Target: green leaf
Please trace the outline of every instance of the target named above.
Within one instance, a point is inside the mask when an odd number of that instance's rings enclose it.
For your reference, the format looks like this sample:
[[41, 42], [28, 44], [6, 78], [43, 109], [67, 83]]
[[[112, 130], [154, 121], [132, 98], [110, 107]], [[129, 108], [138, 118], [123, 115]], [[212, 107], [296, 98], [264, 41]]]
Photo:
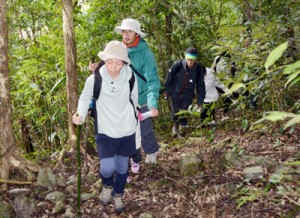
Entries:
[[245, 85], [242, 83], [237, 83], [239, 84], [234, 84], [228, 91], [223, 94], [223, 96], [229, 95], [238, 90], [241, 88], [245, 88]]
[[285, 89], [287, 85], [293, 81], [295, 81], [295, 79], [299, 76], [300, 72], [300, 70], [298, 71], [297, 71], [288, 76], [289, 79], [288, 80], [285, 84]]
[[252, 125], [250, 129], [251, 130], [261, 130], [266, 129], [266, 125], [262, 124], [258, 124], [256, 125]]
[[293, 118], [297, 116], [296, 114], [284, 112], [276, 111], [272, 111], [270, 112], [266, 112], [263, 117], [251, 125], [250, 129], [251, 131], [253, 127], [258, 124], [266, 120], [274, 122], [281, 120], [283, 120], [290, 117]]
[[61, 84], [61, 83], [65, 81], [66, 77], [65, 75], [64, 77], [57, 81], [52, 88], [50, 92], [50, 94], [58, 88]]
[[296, 115], [296, 117], [295, 117], [290, 120], [285, 124], [284, 129], [288, 128], [296, 124], [300, 123], [300, 115]]
[[268, 120], [274, 122], [280, 120], [284, 120], [284, 119], [289, 117], [293, 117], [296, 115], [292, 113], [290, 113], [277, 111], [273, 111], [271, 112], [267, 112], [265, 116], [264, 117], [265, 120]]
[[285, 66], [284, 73], [285, 74], [290, 74], [295, 70], [299, 68], [300, 68], [300, 61], [298, 61], [294, 63], [289, 65], [286, 67]]
[[288, 45], [288, 42], [286, 42], [282, 44], [277, 47], [272, 51], [270, 53], [264, 66], [265, 66], [266, 70], [268, 70], [270, 66], [271, 66], [282, 56], [283, 52], [287, 49]]
[[290, 162], [287, 162], [282, 165], [285, 165], [289, 166], [296, 165], [300, 165], [300, 161], [294, 161]]
[[242, 127], [244, 131], [247, 129], [248, 125], [248, 120], [246, 119], [245, 118], [242, 122]]

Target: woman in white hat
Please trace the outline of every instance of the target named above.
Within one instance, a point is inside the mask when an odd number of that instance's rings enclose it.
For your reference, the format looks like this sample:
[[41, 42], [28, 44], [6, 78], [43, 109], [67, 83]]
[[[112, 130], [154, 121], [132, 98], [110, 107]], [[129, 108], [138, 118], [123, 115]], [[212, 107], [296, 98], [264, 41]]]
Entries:
[[[137, 116], [138, 92], [137, 79], [133, 74], [129, 66], [130, 62], [126, 46], [122, 42], [116, 41], [111, 41], [106, 46], [104, 50], [97, 55], [106, 63], [95, 73], [100, 73], [102, 80], [102, 86], [99, 98], [96, 102], [97, 116], [97, 131], [95, 136], [98, 154], [100, 161], [100, 174], [102, 181], [103, 187], [99, 197], [101, 202], [106, 205], [113, 199], [116, 212], [120, 214], [124, 209], [122, 198], [128, 174], [128, 167], [129, 157], [136, 152], [135, 138], [135, 134], [137, 126]], [[88, 112], [90, 102], [93, 96], [94, 79], [94, 75], [91, 75], [86, 82], [78, 103], [77, 113], [73, 115], [73, 123], [80, 126], [84, 121]], [[133, 75], [135, 80], [133, 88], [131, 92], [129, 82]]]
[[[160, 83], [157, 71], [157, 67], [154, 55], [143, 38], [147, 35], [141, 31], [141, 25], [138, 21], [134, 19], [129, 18], [123, 20], [121, 26], [114, 27], [116, 32], [122, 35], [123, 43], [127, 45], [128, 50], [128, 54], [135, 73], [138, 80], [138, 90], [139, 94], [138, 98], [138, 102], [141, 107], [141, 114], [151, 110], [151, 116], [153, 117], [158, 116], [158, 102], [160, 87]], [[153, 129], [152, 119], [148, 118], [140, 122], [141, 130], [141, 141], [143, 149], [146, 154], [146, 163], [156, 163], [156, 159], [159, 148], [159, 145], [156, 140]], [[137, 162], [141, 160], [141, 156], [138, 152], [137, 155], [133, 156], [133, 161]], [[143, 79], [137, 74], [140, 74], [145, 78]], [[135, 166], [139, 165], [132, 165]]]

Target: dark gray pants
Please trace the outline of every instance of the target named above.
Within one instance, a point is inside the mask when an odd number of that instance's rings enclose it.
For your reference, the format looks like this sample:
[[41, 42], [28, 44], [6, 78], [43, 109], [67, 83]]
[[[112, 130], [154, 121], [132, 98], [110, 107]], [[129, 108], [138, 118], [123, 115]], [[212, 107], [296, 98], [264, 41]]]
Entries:
[[185, 98], [183, 97], [179, 99], [171, 98], [171, 104], [172, 114], [172, 118], [173, 122], [178, 123], [179, 123], [180, 126], [186, 126], [187, 124], [187, 118], [180, 118], [175, 114], [177, 113], [181, 110], [187, 110], [190, 104], [191, 105], [193, 101], [193, 98]]

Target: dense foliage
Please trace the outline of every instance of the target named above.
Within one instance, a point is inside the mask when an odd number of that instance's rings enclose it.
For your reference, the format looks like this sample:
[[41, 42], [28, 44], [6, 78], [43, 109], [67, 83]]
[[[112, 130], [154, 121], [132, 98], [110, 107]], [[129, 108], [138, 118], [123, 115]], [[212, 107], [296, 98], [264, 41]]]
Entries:
[[[145, 0], [141, 1], [125, 0], [108, 1], [104, 0], [91, 0], [89, 1], [74, 1], [77, 52], [78, 56], [79, 92], [82, 88], [86, 78], [90, 73], [87, 69], [87, 64], [97, 58], [97, 54], [107, 42], [113, 39], [122, 39], [112, 30], [125, 18], [130, 17], [138, 19], [143, 24], [143, 29], [147, 35], [146, 39], [156, 55], [160, 78], [163, 82], [169, 66], [175, 60], [181, 59], [187, 46], [196, 46], [200, 52], [200, 62], [206, 66], [210, 67], [214, 57], [223, 52], [231, 55], [231, 60], [235, 61], [238, 73], [234, 79], [230, 78], [223, 83], [247, 84], [233, 87], [242, 87], [255, 95], [259, 100], [259, 108], [265, 111], [286, 111], [296, 114], [300, 111], [299, 92], [299, 63], [300, 31], [299, 27], [300, 15], [300, 3], [293, 0], [282, 1], [278, 0], [271, 1], [267, 0], [202, 1], [198, 0], [175, 1]], [[23, 143], [25, 127], [36, 150], [43, 151], [58, 149], [68, 141], [63, 41], [61, 3], [50, 0], [32, 0], [28, 1], [14, 0], [9, 3], [9, 34], [11, 91], [13, 99], [14, 115], [14, 125], [19, 145]], [[287, 48], [268, 69], [264, 66], [271, 51], [284, 42], [288, 42]], [[241, 110], [247, 109], [247, 98], [241, 94], [234, 107]], [[167, 116], [168, 108], [166, 102], [161, 102], [162, 119]], [[285, 66], [289, 67], [284, 72]]]

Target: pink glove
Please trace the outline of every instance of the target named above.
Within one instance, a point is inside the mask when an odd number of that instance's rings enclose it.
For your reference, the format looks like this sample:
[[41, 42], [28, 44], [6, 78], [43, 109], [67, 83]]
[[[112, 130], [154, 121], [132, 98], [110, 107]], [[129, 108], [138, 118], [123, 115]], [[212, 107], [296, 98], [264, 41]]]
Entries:
[[150, 111], [146, 111], [148, 112], [142, 113], [138, 112], [138, 117], [139, 121], [142, 121], [152, 116], [152, 112]]
[[143, 115], [139, 110], [138, 112], [138, 120], [141, 121], [143, 120]]

